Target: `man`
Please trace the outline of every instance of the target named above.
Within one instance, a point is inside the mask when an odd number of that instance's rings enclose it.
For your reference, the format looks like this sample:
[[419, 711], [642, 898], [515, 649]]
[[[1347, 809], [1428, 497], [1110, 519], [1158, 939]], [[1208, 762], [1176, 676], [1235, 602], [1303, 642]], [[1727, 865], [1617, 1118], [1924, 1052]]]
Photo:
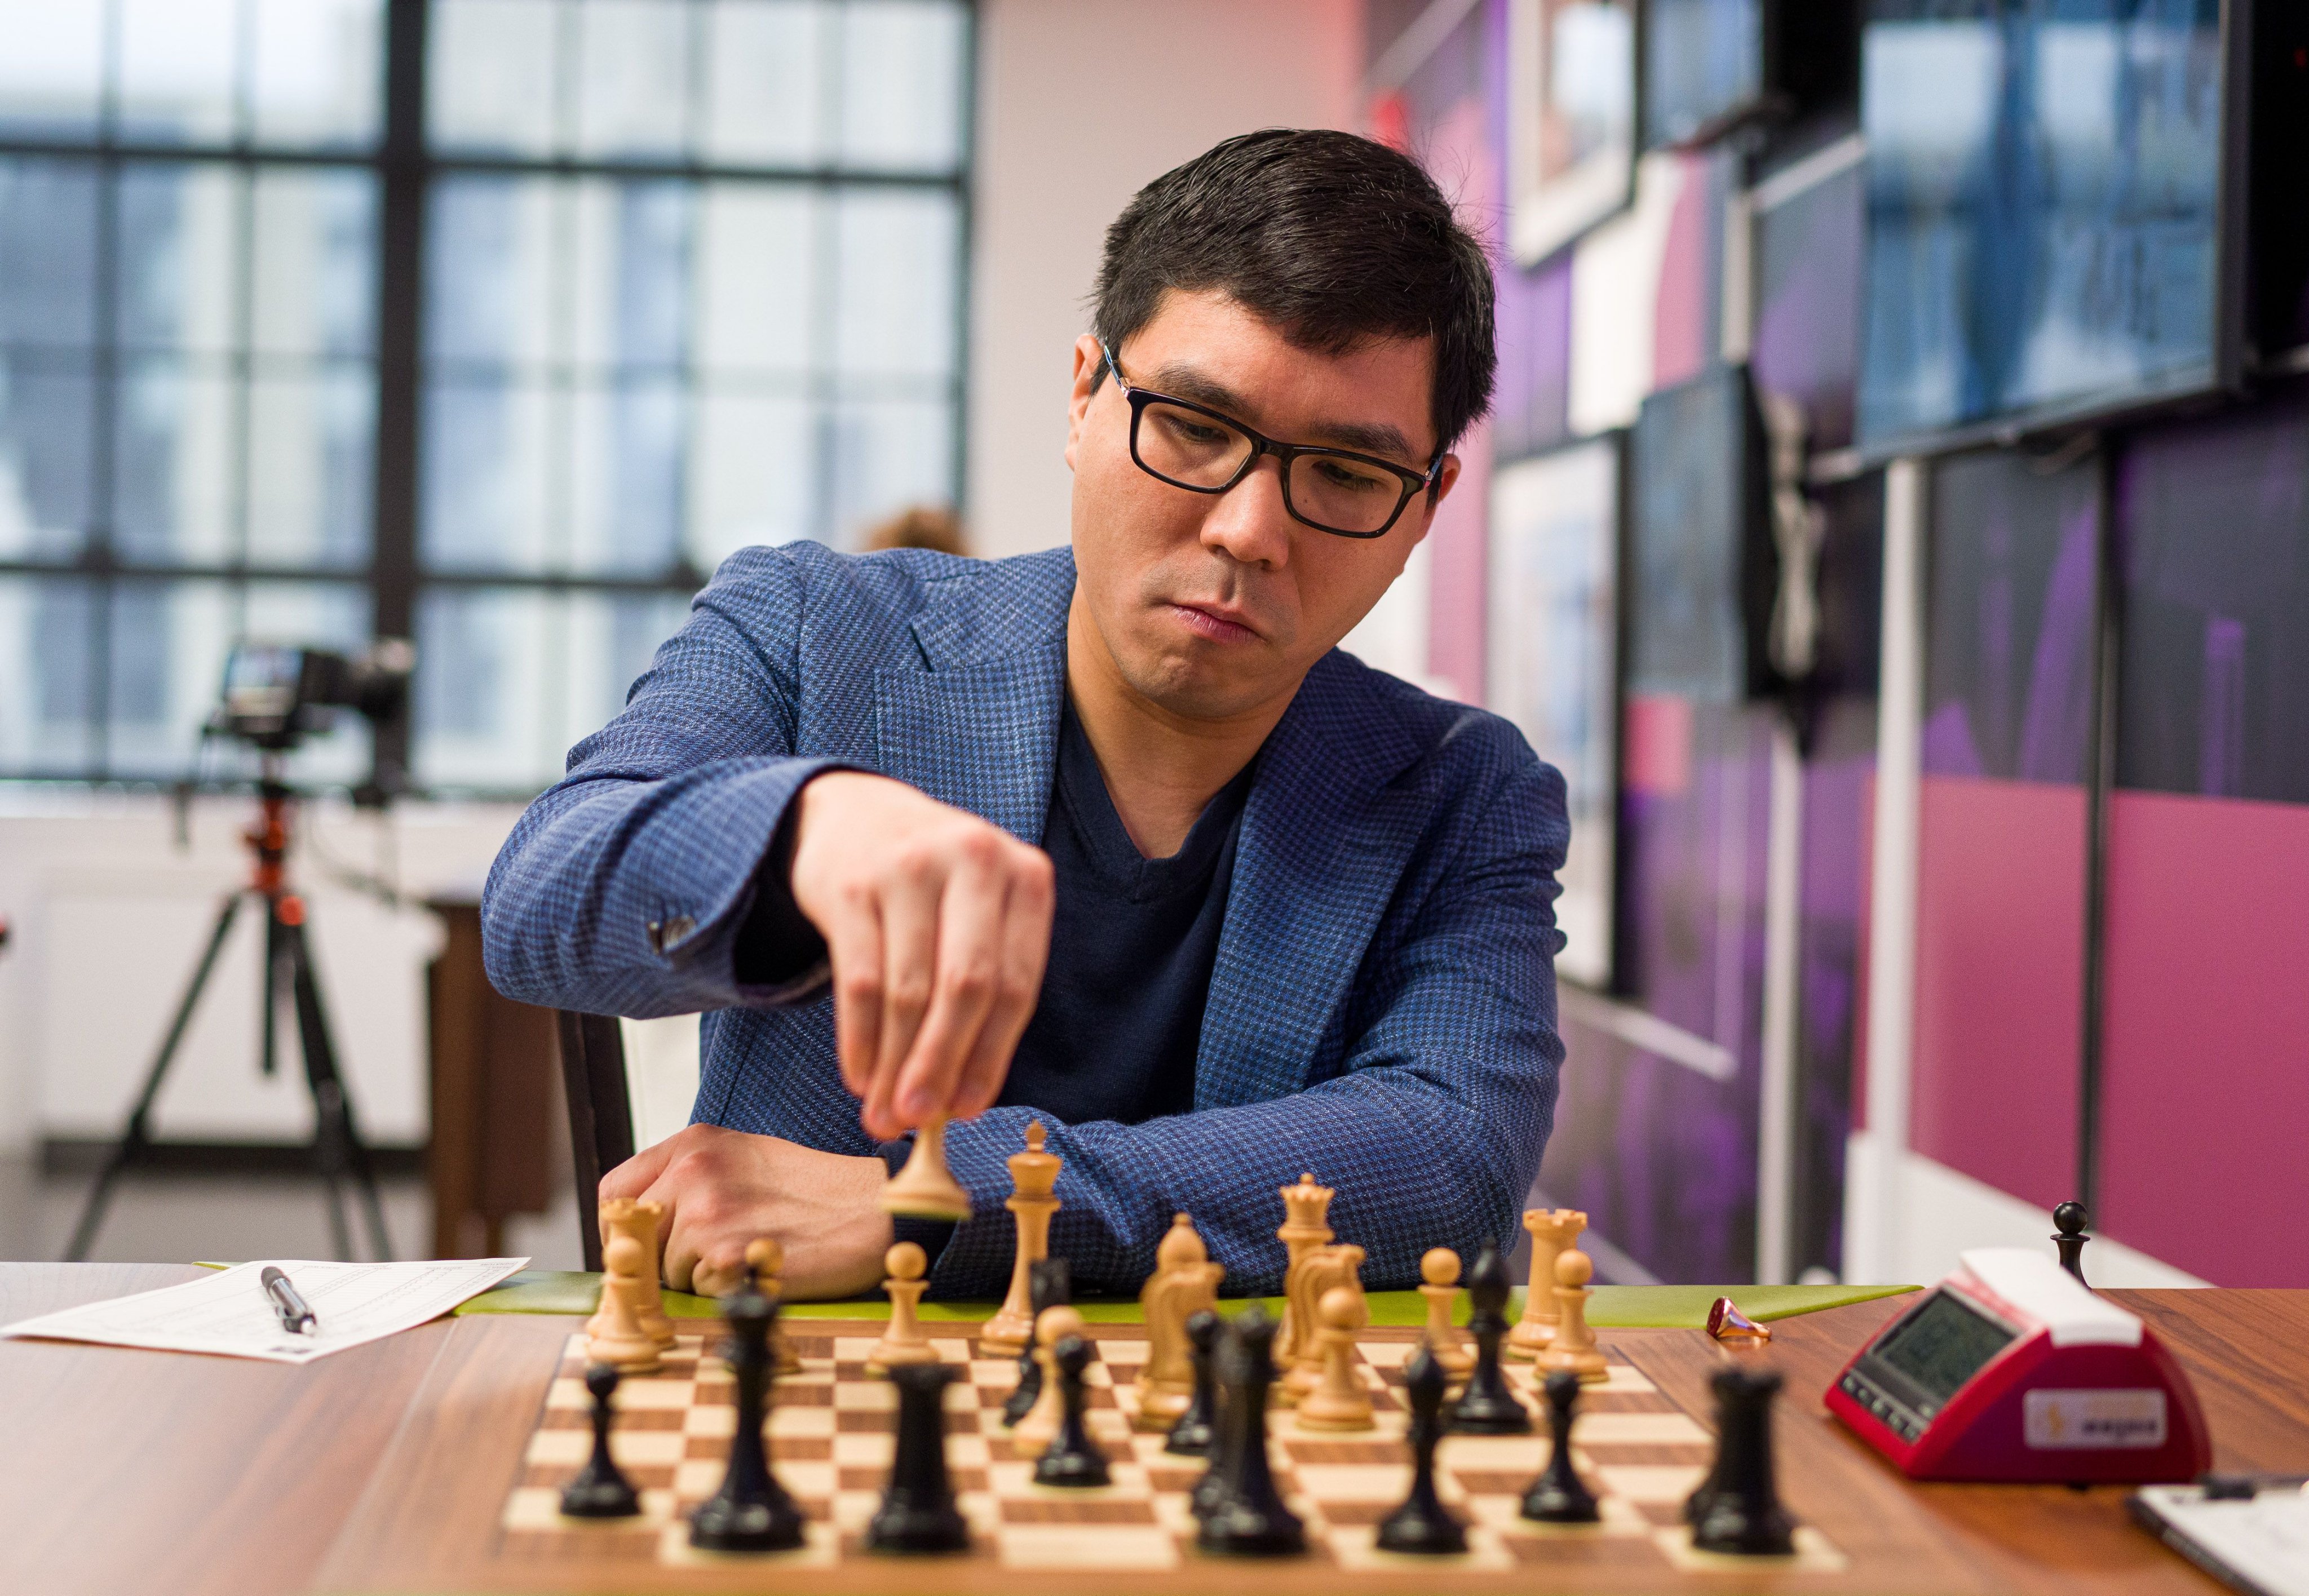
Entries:
[[[1491, 280], [1484, 255], [1415, 164], [1345, 134], [1274, 130], [1232, 140], [1141, 190], [1108, 233], [1092, 333], [1077, 341], [1067, 460], [1075, 475], [1071, 548], [985, 565], [913, 550], [847, 558], [806, 543], [732, 556], [610, 726], [573, 750], [568, 775], [523, 816], [493, 869], [483, 905], [489, 971], [501, 991], [531, 1003], [639, 1016], [705, 1010], [696, 1123], [603, 1178], [602, 1193], [668, 1204], [667, 1281], [732, 1267], [750, 1236], [778, 1235], [791, 1295], [843, 1296], [872, 1287], [895, 1232], [925, 1243], [939, 1295], [999, 1297], [1012, 1266], [1006, 1160], [1037, 1118], [1066, 1161], [1051, 1243], [1085, 1288], [1138, 1289], [1173, 1212], [1190, 1212], [1234, 1290], [1279, 1290], [1278, 1187], [1309, 1170], [1336, 1188], [1333, 1226], [1368, 1251], [1367, 1285], [1414, 1284], [1423, 1249], [1509, 1235], [1551, 1126], [1557, 1072], [1552, 902], [1569, 833], [1561, 781], [1497, 717], [1430, 697], [1334, 650], [1401, 571], [1460, 470], [1450, 447], [1487, 404], [1494, 369]], [[937, 1114], [975, 1217], [956, 1227], [889, 1221], [876, 1200], [911, 1127]]]

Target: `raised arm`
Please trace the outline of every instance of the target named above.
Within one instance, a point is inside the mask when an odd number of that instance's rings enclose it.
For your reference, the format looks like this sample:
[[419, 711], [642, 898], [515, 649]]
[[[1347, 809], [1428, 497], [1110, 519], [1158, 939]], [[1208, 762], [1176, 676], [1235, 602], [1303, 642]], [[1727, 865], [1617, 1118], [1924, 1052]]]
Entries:
[[[1109, 1122], [1051, 1127], [1050, 1149], [1067, 1160], [1051, 1248], [1070, 1257], [1077, 1283], [1134, 1291], [1154, 1268], [1154, 1250], [1174, 1212], [1189, 1211], [1226, 1275], [1228, 1293], [1280, 1290], [1279, 1189], [1307, 1170], [1336, 1190], [1329, 1221], [1341, 1238], [1365, 1247], [1364, 1284], [1390, 1289], [1417, 1284], [1420, 1254], [1437, 1244], [1468, 1252], [1486, 1238], [1509, 1239], [1551, 1126], [1561, 1060], [1552, 961], [1561, 945], [1552, 910], [1569, 832], [1561, 777], [1527, 754], [1482, 796], [1458, 850], [1416, 865], [1398, 889], [1397, 909], [1358, 972], [1338, 1073], [1289, 1098], [1125, 1126]], [[1010, 1187], [1004, 1160], [1018, 1149], [1033, 1109], [1002, 1107], [948, 1131], [948, 1161], [982, 1216], [958, 1229], [935, 1265], [933, 1288], [945, 1298], [999, 1297], [1011, 1264], [1010, 1223], [999, 1204]]]

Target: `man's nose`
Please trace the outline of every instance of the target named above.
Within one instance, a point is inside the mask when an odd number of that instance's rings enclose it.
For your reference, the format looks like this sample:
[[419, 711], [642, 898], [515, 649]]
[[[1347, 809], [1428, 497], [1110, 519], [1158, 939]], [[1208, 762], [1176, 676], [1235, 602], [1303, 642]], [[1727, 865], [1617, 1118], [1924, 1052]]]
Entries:
[[1239, 562], [1277, 570], [1288, 562], [1296, 524], [1284, 505], [1281, 462], [1264, 455], [1243, 479], [1217, 498], [1203, 524], [1200, 539], [1206, 547], [1222, 550]]

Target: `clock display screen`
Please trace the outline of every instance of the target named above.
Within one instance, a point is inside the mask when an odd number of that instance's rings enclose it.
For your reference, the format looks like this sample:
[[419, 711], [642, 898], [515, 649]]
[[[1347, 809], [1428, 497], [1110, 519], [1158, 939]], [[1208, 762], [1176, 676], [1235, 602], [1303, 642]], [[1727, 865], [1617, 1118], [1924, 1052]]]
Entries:
[[1931, 1396], [1935, 1404], [1943, 1402], [2016, 1337], [2011, 1332], [1977, 1312], [1953, 1292], [1938, 1290], [1874, 1349], [1873, 1358], [1892, 1368]]

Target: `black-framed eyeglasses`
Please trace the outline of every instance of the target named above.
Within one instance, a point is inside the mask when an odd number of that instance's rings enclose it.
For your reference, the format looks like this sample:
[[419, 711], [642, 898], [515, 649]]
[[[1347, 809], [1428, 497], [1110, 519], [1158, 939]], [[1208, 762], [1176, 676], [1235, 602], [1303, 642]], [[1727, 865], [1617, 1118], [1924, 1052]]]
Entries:
[[1414, 496], [1435, 483], [1445, 454], [1440, 450], [1423, 472], [1355, 451], [1289, 444], [1270, 439], [1239, 420], [1201, 404], [1135, 386], [1123, 377], [1111, 349], [1100, 342], [1106, 364], [1131, 409], [1130, 453], [1139, 469], [1172, 486], [1208, 496], [1226, 493], [1249, 475], [1264, 454], [1278, 459], [1284, 506], [1294, 520], [1322, 531], [1348, 538], [1375, 539], [1390, 531]]

